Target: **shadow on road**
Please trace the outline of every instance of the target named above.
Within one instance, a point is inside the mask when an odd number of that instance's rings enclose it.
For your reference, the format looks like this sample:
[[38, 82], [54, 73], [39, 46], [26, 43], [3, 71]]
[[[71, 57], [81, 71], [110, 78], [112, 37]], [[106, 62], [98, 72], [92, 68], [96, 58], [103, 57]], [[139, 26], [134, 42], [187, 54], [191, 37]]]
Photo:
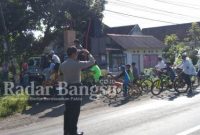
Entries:
[[107, 102], [105, 100], [104, 103], [109, 103], [108, 104], [109, 106], [114, 107], [119, 107], [128, 103], [129, 102], [136, 101], [140, 101], [142, 97], [143, 98], [143, 96], [142, 96], [141, 95], [139, 99], [139, 97], [136, 98], [130, 97], [126, 99], [122, 98], [124, 97], [119, 97], [115, 99], [111, 100], [107, 100]]
[[200, 92], [194, 91], [192, 93], [188, 93], [187, 96], [189, 98], [191, 98], [199, 94]]
[[152, 99], [158, 99], [165, 100], [172, 101], [180, 96], [180, 94], [173, 92], [164, 92], [159, 95], [157, 96], [151, 96]]
[[[63, 115], [63, 113], [65, 109], [64, 101], [39, 101], [37, 102], [33, 101], [35, 102], [30, 102], [30, 104], [31, 108], [23, 112], [23, 114], [30, 115], [37, 115], [40, 117], [38, 118], [53, 117], [57, 117]], [[82, 102], [82, 106], [91, 102], [93, 101], [89, 99], [89, 95], [88, 97], [84, 96]]]
[[61, 105], [62, 104], [64, 104], [62, 102], [58, 102], [48, 101], [40, 101], [36, 102], [31, 102], [30, 104], [31, 108], [30, 109], [23, 112], [23, 114], [35, 115], [43, 112], [47, 110]]
[[172, 101], [179, 97], [186, 96], [189, 98], [191, 98], [199, 94], [200, 92], [198, 90], [198, 86], [194, 86], [193, 88], [193, 92], [191, 93], [184, 93], [180, 94], [176, 92], [172, 92], [166, 91], [157, 96], [151, 96], [152, 99], [158, 99]]

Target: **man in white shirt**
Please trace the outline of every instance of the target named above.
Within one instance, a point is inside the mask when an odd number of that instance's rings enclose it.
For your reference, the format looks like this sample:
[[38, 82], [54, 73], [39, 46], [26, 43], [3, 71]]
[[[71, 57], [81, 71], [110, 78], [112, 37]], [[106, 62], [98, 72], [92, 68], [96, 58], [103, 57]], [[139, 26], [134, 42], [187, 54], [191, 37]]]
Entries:
[[50, 54], [52, 58], [52, 60], [55, 64], [54, 68], [54, 72], [56, 77], [55, 76], [56, 80], [58, 77], [58, 73], [60, 66], [60, 62], [61, 64], [60, 58], [56, 55], [54, 51], [52, 50]]
[[57, 63], [60, 64], [61, 63], [60, 58], [56, 55], [54, 51], [51, 51], [51, 55], [52, 59], [55, 64]]
[[183, 77], [185, 81], [189, 87], [189, 92], [191, 95], [192, 91], [191, 80], [191, 75], [196, 75], [196, 73], [194, 65], [193, 65], [191, 60], [188, 58], [186, 54], [183, 54], [182, 57], [182, 62], [178, 67], [182, 69], [183, 71]]
[[163, 57], [158, 57], [158, 63], [155, 67], [156, 69], [161, 70], [167, 67], [166, 66], [166, 65], [162, 58]]

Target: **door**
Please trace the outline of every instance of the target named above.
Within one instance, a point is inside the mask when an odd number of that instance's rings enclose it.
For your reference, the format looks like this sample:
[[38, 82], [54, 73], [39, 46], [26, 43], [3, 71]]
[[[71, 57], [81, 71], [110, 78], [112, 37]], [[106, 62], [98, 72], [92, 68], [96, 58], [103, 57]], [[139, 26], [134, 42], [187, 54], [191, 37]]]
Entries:
[[137, 68], [140, 74], [140, 55], [138, 54], [133, 54], [132, 57], [132, 62], [135, 62], [136, 64], [136, 68]]

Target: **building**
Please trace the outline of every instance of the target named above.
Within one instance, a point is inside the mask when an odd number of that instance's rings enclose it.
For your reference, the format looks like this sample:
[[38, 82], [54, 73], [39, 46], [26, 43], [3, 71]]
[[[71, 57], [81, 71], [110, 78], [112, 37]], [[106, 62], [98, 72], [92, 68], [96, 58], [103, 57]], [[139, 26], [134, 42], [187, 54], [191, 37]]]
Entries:
[[164, 44], [160, 41], [152, 36], [136, 35], [128, 35], [112, 34], [108, 34], [108, 41], [106, 49], [107, 57], [107, 63], [110, 70], [115, 71], [119, 69], [117, 68], [123, 64], [131, 64], [134, 62], [136, 63], [137, 67], [141, 72], [145, 68], [149, 68], [154, 67], [157, 63], [157, 59], [159, 55], [162, 55], [162, 49], [164, 48]]
[[91, 50], [93, 54], [97, 60], [98, 64], [105, 68], [106, 68], [110, 71], [114, 71], [112, 72], [118, 71], [120, 66], [126, 64], [132, 64], [132, 62], [135, 62], [139, 70], [139, 71], [143, 71], [145, 67], [146, 68], [154, 67], [157, 63], [157, 59], [159, 55], [162, 55], [162, 49], [164, 48], [164, 44], [159, 40], [152, 36], [148, 36], [142, 35], [140, 27], [137, 25], [134, 25], [130, 26], [116, 27], [108, 29], [107, 29], [104, 36], [100, 38], [92, 38], [92, 48]]
[[[150, 28], [146, 28], [142, 29], [142, 33], [145, 35], [151, 35], [162, 41], [164, 41], [164, 40], [166, 36], [167, 35], [176, 34], [180, 41], [184, 41], [184, 39], [188, 37], [189, 31], [190, 27], [191, 29], [192, 23], [186, 23], [184, 24], [170, 25], [166, 26], [154, 27]], [[200, 25], [200, 22], [197, 23]]]
[[142, 32], [138, 24], [134, 25], [123, 26], [115, 27], [111, 27], [111, 28], [107, 26], [104, 31], [104, 34], [117, 34], [132, 35], [142, 35]]

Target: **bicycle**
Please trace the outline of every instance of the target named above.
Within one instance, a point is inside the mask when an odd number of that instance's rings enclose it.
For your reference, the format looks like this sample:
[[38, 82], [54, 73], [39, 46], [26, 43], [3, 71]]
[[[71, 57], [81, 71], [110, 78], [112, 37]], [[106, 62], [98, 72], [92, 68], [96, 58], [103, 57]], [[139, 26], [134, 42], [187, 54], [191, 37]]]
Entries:
[[[123, 95], [122, 94], [122, 93], [124, 89], [123, 82], [123, 80], [118, 79], [114, 79], [115, 77], [110, 74], [106, 75], [111, 79], [112, 77], [112, 81], [113, 80], [111, 84], [105, 84], [107, 85], [107, 89], [105, 91], [104, 90], [102, 94], [107, 98], [112, 100], [117, 98]], [[128, 83], [127, 87], [128, 93], [128, 97], [131, 97], [136, 98], [140, 96], [141, 95], [141, 91], [137, 85], [136, 84]]]
[[146, 75], [141, 75], [138, 81], [137, 80], [137, 84], [141, 89], [141, 91], [145, 93], [149, 93], [151, 91], [153, 83], [153, 78], [152, 80], [148, 74], [148, 76]]
[[156, 79], [153, 83], [152, 90], [151, 88], [151, 93], [156, 96], [163, 92], [163, 91], [167, 90], [171, 92], [174, 92], [173, 87], [174, 82], [172, 82], [170, 76], [165, 73], [167, 72], [163, 71], [156, 71], [158, 74], [158, 79]]
[[[177, 75], [175, 80], [174, 83], [174, 88], [176, 92], [181, 93], [185, 93], [189, 90], [190, 86], [189, 87], [185, 81], [184, 76], [183, 78], [183, 73], [182, 69], [178, 68], [176, 70]], [[192, 75], [190, 76], [191, 78], [191, 87], [194, 87], [195, 82], [198, 81], [197, 77], [197, 76]], [[200, 82], [196, 82], [198, 83]]]

